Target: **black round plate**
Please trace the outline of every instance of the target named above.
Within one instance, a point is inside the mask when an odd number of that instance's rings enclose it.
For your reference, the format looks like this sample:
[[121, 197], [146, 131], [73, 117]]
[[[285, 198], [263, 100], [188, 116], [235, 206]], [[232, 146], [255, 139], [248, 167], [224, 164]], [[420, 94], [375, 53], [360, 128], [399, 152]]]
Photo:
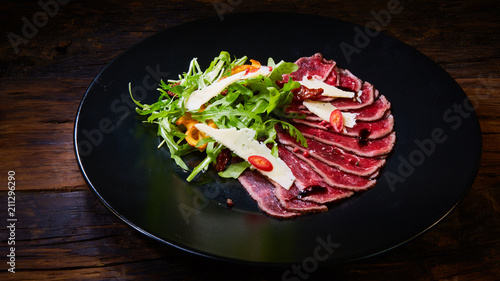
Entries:
[[[469, 190], [476, 176], [481, 152], [480, 128], [473, 108], [464, 92], [448, 74], [428, 58], [407, 45], [374, 30], [335, 19], [295, 14], [251, 13], [226, 15], [222, 21], [217, 17], [184, 24], [156, 34], [134, 46], [112, 61], [95, 79], [84, 96], [77, 114], [74, 135], [76, 155], [83, 174], [90, 187], [104, 205], [130, 226], [152, 238], [196, 254], [219, 259], [260, 264], [279, 265], [298, 263], [341, 263], [377, 254], [406, 242], [430, 228], [450, 212]], [[197, 57], [203, 69], [223, 49], [236, 57], [247, 56], [265, 63], [270, 56], [277, 62], [281, 60], [290, 61], [319, 52], [364, 80], [372, 83], [392, 104], [397, 142], [374, 188], [347, 200], [329, 206], [329, 212], [304, 216], [291, 220], [280, 220], [265, 215], [237, 182], [221, 180], [210, 171], [190, 185], [184, 179], [188, 174], [176, 167], [165, 148], [157, 149], [159, 142], [155, 126], [146, 123], [136, 114], [128, 92], [129, 82], [135, 97], [145, 103], [151, 103], [158, 99], [156, 88], [160, 79], [174, 79], [187, 70], [191, 58]], [[235, 204], [231, 209], [226, 206], [226, 198], [231, 198]]]

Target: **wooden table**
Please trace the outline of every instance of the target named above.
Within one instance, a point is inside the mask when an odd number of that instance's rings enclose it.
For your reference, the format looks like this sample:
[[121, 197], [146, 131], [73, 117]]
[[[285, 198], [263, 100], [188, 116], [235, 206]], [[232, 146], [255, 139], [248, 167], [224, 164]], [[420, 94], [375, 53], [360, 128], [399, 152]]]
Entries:
[[[466, 198], [441, 222], [432, 229], [409, 243], [377, 256], [346, 264], [321, 268], [307, 276], [312, 280], [500, 280], [500, 110], [500, 97], [497, 92], [500, 87], [500, 11], [496, 1], [360, 1], [311, 1], [307, 0], [249, 1], [204, 0], [194, 1], [127, 1], [105, 0], [95, 1], [43, 0], [38, 3], [34, 1], [10, 1], [1, 5], [0, 84], [0, 210], [1, 232], [0, 241], [0, 280], [17, 280], [141, 279], [196, 280], [281, 280], [284, 270], [231, 264], [201, 258], [154, 241], [137, 232], [117, 218], [102, 205], [88, 188], [77, 166], [72, 137], [76, 111], [86, 89], [94, 78], [113, 58], [141, 40], [161, 30], [197, 19], [247, 11], [276, 11], [299, 12], [336, 18], [363, 25], [377, 19], [377, 13], [397, 5], [399, 13], [391, 13], [391, 19], [379, 21], [382, 31], [418, 49], [445, 69], [460, 85], [471, 99], [475, 100], [483, 138], [483, 154], [478, 176]], [[15, 230], [8, 228], [8, 171], [15, 171]], [[8, 272], [10, 249], [11, 240], [15, 241], [15, 274]]]

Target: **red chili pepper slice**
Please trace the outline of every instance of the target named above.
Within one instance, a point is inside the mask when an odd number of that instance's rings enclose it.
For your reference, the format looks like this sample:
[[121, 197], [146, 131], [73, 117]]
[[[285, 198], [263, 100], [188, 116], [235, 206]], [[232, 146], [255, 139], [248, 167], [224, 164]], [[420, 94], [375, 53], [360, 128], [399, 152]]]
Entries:
[[341, 132], [343, 128], [343, 117], [341, 112], [339, 109], [335, 109], [331, 114], [330, 117], [330, 123], [332, 127], [332, 129], [336, 132]]
[[253, 155], [248, 158], [248, 162], [254, 166], [256, 168], [263, 171], [268, 172], [273, 170], [273, 166], [271, 162], [267, 159], [264, 157], [257, 155]]

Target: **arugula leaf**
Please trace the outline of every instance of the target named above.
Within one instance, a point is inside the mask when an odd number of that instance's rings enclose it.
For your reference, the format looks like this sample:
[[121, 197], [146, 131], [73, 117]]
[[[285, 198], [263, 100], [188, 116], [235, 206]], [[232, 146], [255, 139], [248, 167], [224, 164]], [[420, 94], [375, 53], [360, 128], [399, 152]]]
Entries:
[[283, 79], [282, 78], [283, 74], [289, 74], [297, 70], [298, 70], [298, 66], [296, 64], [289, 62], [280, 61], [277, 65], [273, 66], [273, 70], [269, 76], [270, 79], [274, 81]]
[[181, 156], [188, 153], [188, 150], [191, 150], [191, 148], [187, 143], [183, 146], [179, 146], [174, 140], [174, 136], [173, 135], [168, 133], [164, 126], [159, 126], [159, 135], [163, 137], [165, 143], [170, 151], [171, 157], [176, 163], [178, 166], [185, 170], [189, 170], [188, 166], [185, 163], [182, 159]]
[[242, 162], [234, 163], [230, 165], [227, 169], [223, 171], [218, 173], [219, 176], [225, 178], [232, 178], [237, 179], [245, 170], [251, 166], [251, 164], [245, 161]]
[[303, 136], [301, 132], [292, 125], [286, 122], [281, 122], [282, 127], [290, 133], [290, 135], [296, 139], [296, 142], [300, 142], [301, 145], [305, 147], [307, 147], [307, 139]]
[[267, 112], [268, 114], [272, 112], [279, 104], [280, 106], [281, 94], [278, 89], [272, 87], [268, 87], [268, 90], [270, 94], [270, 98], [268, 107], [267, 108]]

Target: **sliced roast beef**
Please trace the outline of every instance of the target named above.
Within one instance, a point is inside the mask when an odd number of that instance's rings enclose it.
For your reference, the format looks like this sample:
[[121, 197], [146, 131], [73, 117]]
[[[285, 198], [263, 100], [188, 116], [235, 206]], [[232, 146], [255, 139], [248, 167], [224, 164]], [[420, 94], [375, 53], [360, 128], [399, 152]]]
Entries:
[[335, 167], [345, 172], [360, 176], [370, 176], [379, 170], [379, 169], [386, 164], [384, 159], [371, 158], [361, 157], [345, 151], [337, 147], [315, 141], [311, 139], [306, 140], [308, 147], [306, 148], [296, 142], [296, 140], [288, 134], [278, 130], [278, 141], [282, 144], [290, 147], [303, 153], [309, 154], [309, 156], [315, 158], [324, 163]]
[[354, 113], [358, 113], [355, 120], [364, 121], [372, 121], [380, 119], [387, 115], [387, 113], [390, 109], [391, 105], [384, 95], [380, 95], [378, 99], [377, 99], [371, 104], [359, 109], [349, 110], [349, 112]]
[[392, 149], [395, 143], [395, 133], [393, 132], [382, 138], [374, 140], [361, 140], [357, 138], [343, 135], [341, 134], [310, 127], [300, 124], [295, 124], [295, 127], [306, 137], [326, 144], [333, 145], [360, 156], [367, 157], [379, 157], [388, 154]]
[[327, 84], [337, 87], [340, 85], [340, 77], [338, 71], [339, 73], [339, 68], [337, 67], [335, 67], [329, 74], [327, 78], [326, 78], [324, 82]]
[[326, 188], [317, 188], [312, 191], [307, 191], [300, 194], [299, 197], [302, 200], [312, 202], [319, 204], [324, 204], [329, 203], [343, 199], [349, 197], [355, 193], [349, 190], [332, 187], [328, 187]]
[[299, 115], [308, 114], [313, 114], [304, 106], [302, 101], [291, 102], [288, 106], [287, 105], [284, 109], [285, 113], [290, 114], [301, 114]]
[[[280, 144], [279, 147], [279, 156], [291, 169], [296, 179], [294, 184], [288, 192], [281, 187], [277, 186], [278, 197], [285, 208], [293, 210], [301, 210], [283, 204], [283, 198], [289, 201], [293, 199], [295, 200], [299, 198], [303, 200], [314, 202], [321, 204], [335, 201], [352, 195], [352, 192], [345, 190], [340, 190], [328, 184], [315, 171], [307, 162], [298, 157], [299, 155], [292, 152]], [[314, 208], [314, 206], [307, 205], [303, 207], [299, 204], [299, 208]], [[292, 201], [289, 203], [298, 204], [297, 202]], [[338, 171], [337, 175], [343, 173], [337, 170]]]
[[[376, 139], [381, 138], [387, 135], [392, 132], [394, 124], [394, 119], [392, 115], [390, 115], [382, 119], [376, 120], [371, 122], [361, 121], [357, 121], [355, 125], [351, 128], [345, 127], [345, 130], [341, 133], [349, 136], [356, 137], [362, 140], [365, 139]], [[331, 130], [325, 123], [318, 120], [313, 121], [308, 119], [292, 119], [293, 122], [301, 124], [315, 128], [326, 130]]]
[[[363, 177], [344, 172], [333, 166], [324, 163], [320, 161], [313, 157], [305, 157], [302, 153], [297, 153], [296, 156], [306, 163], [309, 164], [312, 169], [317, 172], [327, 184], [331, 186], [354, 191], [359, 191], [368, 189], [372, 187], [376, 184], [376, 180], [367, 177]], [[293, 152], [293, 147], [288, 147], [286, 148]]]
[[[294, 63], [300, 67], [297, 71], [293, 72], [289, 75], [294, 81], [301, 81], [305, 77], [311, 77], [321, 81], [324, 81], [335, 67], [336, 63], [333, 61], [329, 61], [325, 60], [321, 54], [318, 53], [310, 57], [304, 57], [299, 59]], [[284, 80], [288, 81], [288, 76]]]
[[278, 185], [277, 184], [275, 191], [275, 196], [279, 199], [282, 206], [290, 210], [299, 211], [303, 213], [326, 211], [324, 204], [333, 202], [350, 196], [355, 193], [352, 191], [328, 186], [326, 187], [316, 187], [310, 190], [300, 191], [293, 185], [289, 191]]
[[248, 169], [239, 176], [238, 180], [249, 194], [258, 204], [259, 208], [268, 214], [274, 217], [281, 218], [291, 218], [300, 215], [300, 213], [288, 210], [283, 207], [282, 206], [277, 198], [274, 193], [275, 186], [266, 178], [258, 172]]
[[289, 190], [284, 189], [282, 186], [278, 185], [275, 186], [275, 195], [278, 199], [281, 205], [286, 209], [292, 211], [296, 211], [302, 213], [323, 212], [328, 210], [327, 206], [322, 203], [318, 203], [310, 201], [307, 201], [299, 199], [301, 192], [294, 183]]
[[358, 109], [366, 106], [372, 104], [375, 98], [375, 90], [372, 84], [368, 83], [369, 82], [364, 82], [361, 92], [361, 95], [358, 97], [353, 99], [349, 98], [337, 98], [331, 102], [335, 107], [342, 111], [354, 109]]
[[361, 140], [372, 139], [378, 139], [386, 136], [392, 132], [394, 127], [394, 116], [390, 115], [386, 117], [372, 122], [359, 121], [351, 128], [345, 128], [345, 134], [352, 136], [357, 137]]
[[302, 161], [295, 155], [281, 145], [278, 145], [279, 158], [283, 160], [291, 170], [296, 179], [294, 183], [300, 192], [316, 186], [327, 187], [328, 185], [324, 182], [320, 176], [316, 174], [312, 168], [306, 163]]
[[352, 74], [349, 70], [345, 69], [340, 69], [339, 67], [338, 71], [339, 79], [339, 88], [343, 88], [344, 90], [348, 90], [356, 93], [361, 90], [362, 86], [362, 82], [359, 78]]
[[[358, 101], [354, 102], [350, 99], [338, 99], [331, 101], [332, 104], [343, 111], [357, 114], [356, 119], [358, 121], [375, 121], [386, 117], [390, 114], [390, 110], [391, 104], [384, 95], [381, 95], [370, 104], [365, 104], [369, 101], [363, 100], [361, 108], [353, 109], [347, 109], [343, 108], [343, 103], [348, 108], [348, 104], [359, 104]], [[285, 108], [285, 113], [290, 114], [295, 114], [306, 117], [302, 119], [313, 121], [322, 122], [321, 118], [310, 112], [302, 103], [302, 101], [298, 101], [292, 103]], [[376, 94], [379, 91], [374, 90], [376, 91], [372, 93], [375, 98]], [[319, 98], [314, 98], [314, 100], [323, 101]]]
[[[381, 169], [386, 163], [385, 157], [391, 152], [395, 143], [394, 118], [391, 114], [391, 105], [385, 96], [379, 94], [372, 84], [362, 81], [348, 70], [337, 67], [335, 61], [327, 60], [319, 53], [309, 57], [304, 57], [297, 60], [298, 70], [288, 75], [284, 75], [282, 83], [286, 83], [290, 78], [296, 81], [301, 81], [305, 78], [318, 80], [347, 91], [356, 93], [355, 98], [338, 98], [322, 96], [323, 89], [309, 89], [303, 86], [295, 90], [293, 102], [284, 109], [293, 124], [307, 140], [307, 147], [302, 146], [291, 136], [281, 129], [277, 129], [278, 152], [280, 157], [292, 171], [296, 179], [289, 191], [256, 171], [248, 169], [239, 177], [239, 181], [264, 212], [271, 216], [279, 218], [292, 218], [306, 213], [327, 211], [327, 203], [351, 196], [357, 192], [369, 189], [375, 185]], [[301, 102], [306, 99], [328, 102], [342, 111], [356, 114], [356, 124], [351, 128], [346, 127], [339, 133], [333, 131], [328, 123], [308, 110]]]

